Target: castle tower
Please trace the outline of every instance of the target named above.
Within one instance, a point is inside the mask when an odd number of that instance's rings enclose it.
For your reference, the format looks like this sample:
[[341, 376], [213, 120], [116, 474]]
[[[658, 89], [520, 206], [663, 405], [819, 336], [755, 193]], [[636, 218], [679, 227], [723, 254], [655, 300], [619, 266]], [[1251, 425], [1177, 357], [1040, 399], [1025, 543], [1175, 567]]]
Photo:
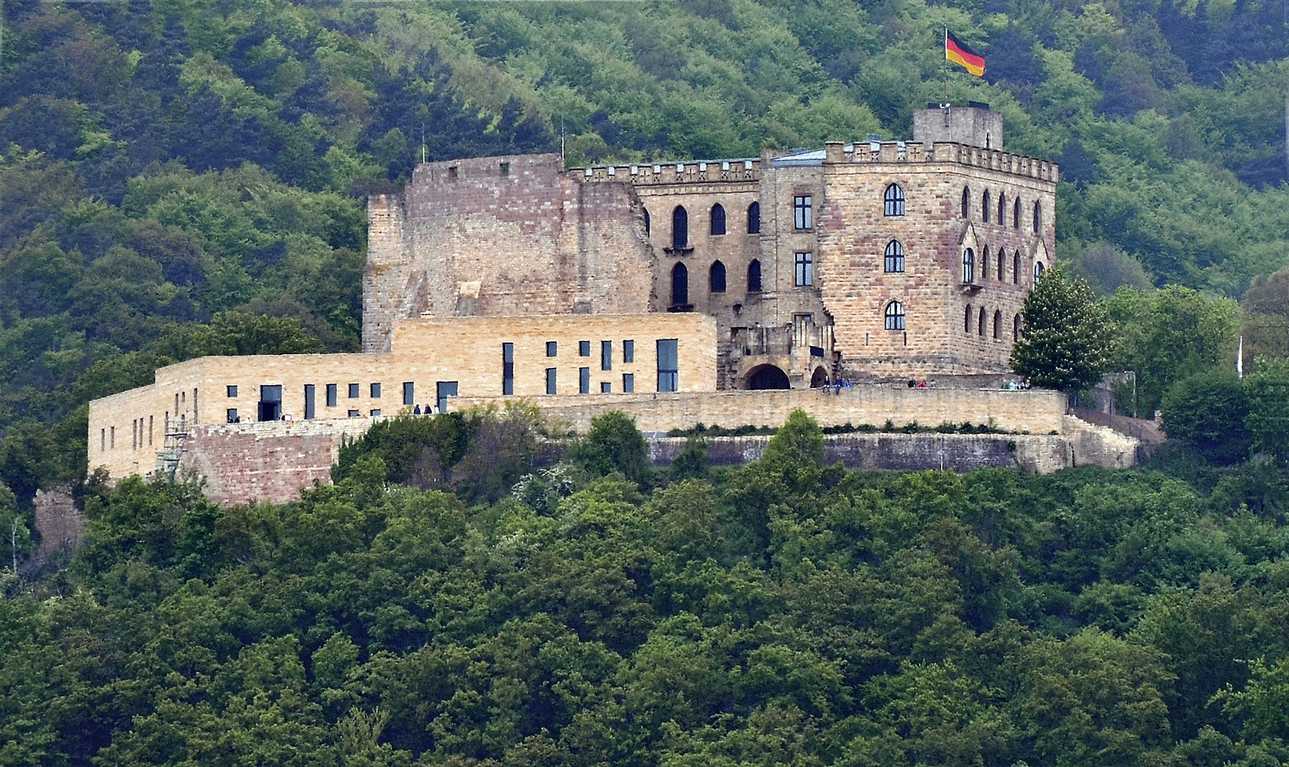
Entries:
[[927, 109], [914, 111], [913, 120], [914, 132], [913, 141], [929, 146], [937, 142], [946, 142], [962, 144], [1000, 151], [1004, 149], [1003, 134], [1003, 119], [1001, 114], [990, 110], [989, 105], [978, 102], [968, 102], [967, 106], [929, 104]]

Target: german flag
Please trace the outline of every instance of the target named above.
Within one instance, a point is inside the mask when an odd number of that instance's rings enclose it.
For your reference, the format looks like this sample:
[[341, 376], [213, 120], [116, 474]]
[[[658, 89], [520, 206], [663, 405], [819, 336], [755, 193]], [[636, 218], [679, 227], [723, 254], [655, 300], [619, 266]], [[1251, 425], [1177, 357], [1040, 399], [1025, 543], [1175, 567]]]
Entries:
[[946, 28], [945, 54], [946, 59], [963, 67], [971, 74], [975, 76], [983, 76], [985, 68], [985, 58], [965, 44], [960, 41], [950, 32]]

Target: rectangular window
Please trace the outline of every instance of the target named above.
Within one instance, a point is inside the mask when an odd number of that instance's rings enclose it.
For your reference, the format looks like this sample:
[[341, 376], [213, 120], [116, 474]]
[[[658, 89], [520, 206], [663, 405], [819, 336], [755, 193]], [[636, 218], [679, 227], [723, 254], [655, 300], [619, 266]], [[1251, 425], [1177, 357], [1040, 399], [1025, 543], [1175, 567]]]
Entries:
[[106, 429], [100, 429], [100, 451], [106, 450]]
[[794, 197], [794, 228], [798, 230], [808, 230], [812, 228], [812, 196], [799, 195]]
[[500, 172], [503, 177], [509, 176], [510, 170], [510, 162], [500, 162]]
[[545, 368], [545, 390], [547, 395], [557, 395], [557, 368]]
[[678, 391], [678, 339], [658, 339], [657, 344], [657, 374], [658, 378], [657, 391], [661, 392]]
[[109, 429], [109, 448], [114, 450], [115, 434], [115, 426], [111, 426]]
[[795, 255], [795, 286], [811, 286], [813, 283], [813, 275], [812, 252], [797, 252]]
[[355, 409], [351, 409], [347, 411], [348, 417], [352, 418], [356, 418], [361, 417], [361, 412]]
[[443, 382], [436, 382], [437, 408], [439, 413], [447, 413], [448, 398], [458, 395], [458, 381], [445, 381]]
[[514, 395], [514, 344], [508, 342], [502, 344], [503, 360], [502, 359], [503, 371], [502, 391], [503, 395]]
[[623, 340], [623, 363], [634, 363], [634, 340]]
[[374, 399], [381, 397], [381, 383], [370, 383], [370, 397]]
[[411, 406], [415, 404], [415, 387], [414, 382], [404, 382], [402, 385], [402, 393], [403, 405], [407, 406]]
[[608, 371], [612, 369], [612, 341], [601, 341], [601, 370]]
[[554, 341], [548, 341], [546, 344], [546, 357], [552, 358], [557, 356], [558, 342]]
[[600, 382], [600, 393], [611, 393], [611, 382]]
[[226, 388], [226, 393], [228, 398], [234, 398], [238, 397], [238, 385], [228, 385]]
[[584, 357], [589, 357], [591, 353], [591, 345], [589, 339], [588, 341], [579, 341], [579, 356]]
[[377, 417], [381, 415], [382, 411], [379, 409], [373, 409], [369, 412], [371, 417]]
[[634, 375], [630, 373], [625, 373], [622, 377], [622, 391], [625, 393], [634, 393]]
[[581, 367], [579, 370], [579, 393], [585, 394], [590, 392], [590, 367]]
[[150, 447], [153, 443], [154, 421], [154, 416], [150, 415], [148, 422], [148, 444]]
[[314, 419], [316, 415], [315, 410], [316, 385], [310, 384], [304, 386], [304, 419], [309, 420]]
[[229, 408], [226, 412], [226, 422], [232, 424], [241, 422], [240, 421], [237, 408]]
[[336, 407], [338, 399], [338, 385], [333, 383], [326, 385], [326, 407]]
[[348, 397], [352, 399], [353, 398], [358, 398], [360, 395], [360, 385], [357, 383], [349, 383], [348, 386]]

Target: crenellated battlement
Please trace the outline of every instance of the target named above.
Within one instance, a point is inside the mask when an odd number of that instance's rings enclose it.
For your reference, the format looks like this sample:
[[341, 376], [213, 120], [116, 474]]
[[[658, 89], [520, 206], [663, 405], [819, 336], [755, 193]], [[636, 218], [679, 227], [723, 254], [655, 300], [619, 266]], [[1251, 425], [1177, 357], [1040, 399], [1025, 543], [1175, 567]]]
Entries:
[[1052, 182], [1059, 181], [1059, 168], [1057, 164], [1046, 160], [954, 142], [936, 142], [929, 147], [921, 142], [886, 141], [880, 142], [845, 144], [831, 141], [826, 148], [827, 163], [859, 163], [868, 164], [891, 163], [952, 163], [976, 169], [985, 169]]
[[596, 166], [566, 171], [569, 176], [587, 182], [623, 182], [639, 185], [706, 183], [717, 181], [743, 181], [754, 182], [760, 180], [760, 159], [728, 159], [722, 160]]

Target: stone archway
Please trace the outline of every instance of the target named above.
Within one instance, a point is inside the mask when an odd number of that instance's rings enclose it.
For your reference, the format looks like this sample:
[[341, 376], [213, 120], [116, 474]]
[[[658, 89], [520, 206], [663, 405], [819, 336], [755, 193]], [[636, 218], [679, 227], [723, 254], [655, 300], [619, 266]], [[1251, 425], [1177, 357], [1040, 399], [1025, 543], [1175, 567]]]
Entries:
[[824, 388], [828, 386], [828, 377], [826, 369], [822, 366], [818, 366], [813, 372], [810, 383], [811, 388]]
[[757, 367], [750, 371], [746, 378], [747, 390], [790, 389], [790, 382], [786, 373], [776, 366], [767, 364]]

